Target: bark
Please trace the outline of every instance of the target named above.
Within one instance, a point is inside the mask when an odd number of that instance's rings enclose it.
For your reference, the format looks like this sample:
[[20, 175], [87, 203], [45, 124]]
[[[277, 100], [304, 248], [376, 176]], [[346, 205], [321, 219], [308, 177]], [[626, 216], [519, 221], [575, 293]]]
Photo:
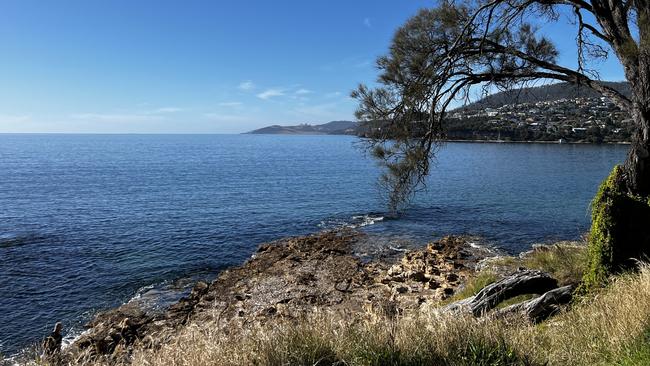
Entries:
[[560, 310], [560, 306], [570, 302], [575, 288], [573, 285], [569, 285], [563, 287], [551, 290], [536, 298], [516, 304], [510, 306], [498, 312], [498, 316], [502, 316], [514, 313], [522, 313], [526, 315], [528, 319], [535, 323], [540, 322], [555, 314]]
[[475, 296], [451, 304], [443, 310], [454, 312], [468, 310], [476, 317], [482, 316], [494, 308], [500, 303], [505, 300], [519, 295], [537, 293], [544, 293], [557, 287], [557, 281], [544, 272], [533, 270], [526, 270], [511, 275], [485, 287]]
[[650, 196], [650, 108], [635, 108], [633, 118], [637, 127], [633, 142], [624, 165], [625, 175], [625, 183], [629, 192], [636, 195], [646, 196]]

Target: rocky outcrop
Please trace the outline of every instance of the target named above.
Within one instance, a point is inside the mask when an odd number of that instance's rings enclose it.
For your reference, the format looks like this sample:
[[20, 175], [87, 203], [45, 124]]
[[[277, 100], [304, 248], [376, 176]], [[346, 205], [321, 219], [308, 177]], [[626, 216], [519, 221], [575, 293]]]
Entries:
[[118, 308], [99, 314], [88, 325], [88, 330], [70, 347], [70, 352], [94, 355], [122, 355], [136, 344], [146, 347], [155, 347], [167, 341], [181, 327], [189, 323], [210, 321], [225, 331], [248, 324], [262, 324], [272, 319], [297, 320], [314, 311], [326, 312], [334, 316], [390, 308], [400, 312], [417, 309], [427, 303], [434, 303], [453, 294], [461, 283], [471, 274], [473, 266], [480, 258], [463, 238], [447, 237], [420, 250], [409, 252], [396, 264], [374, 262], [364, 263], [353, 254], [352, 246], [363, 234], [350, 231], [322, 233], [305, 237], [291, 238], [262, 245], [249, 261], [241, 266], [224, 271], [210, 284], [201, 282], [196, 284], [190, 295], [160, 314], [148, 314], [134, 304], [126, 304]]

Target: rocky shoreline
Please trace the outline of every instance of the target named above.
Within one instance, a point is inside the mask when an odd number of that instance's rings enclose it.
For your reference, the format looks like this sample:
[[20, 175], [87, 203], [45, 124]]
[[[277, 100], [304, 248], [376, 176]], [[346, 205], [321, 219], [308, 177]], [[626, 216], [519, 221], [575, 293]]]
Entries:
[[348, 314], [375, 310], [401, 312], [416, 310], [423, 306], [435, 304], [453, 295], [473, 272], [476, 264], [491, 253], [472, 246], [465, 237], [446, 237], [421, 249], [406, 252], [396, 264], [383, 261], [364, 262], [354, 254], [353, 246], [366, 235], [350, 230], [325, 232], [302, 237], [289, 238], [261, 245], [256, 253], [243, 265], [223, 271], [212, 283], [198, 282], [189, 295], [170, 307], [164, 313], [150, 314], [133, 302], [97, 315], [87, 326], [87, 330], [65, 350], [64, 357], [125, 357], [133, 347], [156, 348], [171, 340], [178, 331], [187, 325], [209, 322], [225, 332], [251, 325], [262, 325], [275, 319], [298, 320], [315, 312], [325, 312], [333, 316], [344, 317]]

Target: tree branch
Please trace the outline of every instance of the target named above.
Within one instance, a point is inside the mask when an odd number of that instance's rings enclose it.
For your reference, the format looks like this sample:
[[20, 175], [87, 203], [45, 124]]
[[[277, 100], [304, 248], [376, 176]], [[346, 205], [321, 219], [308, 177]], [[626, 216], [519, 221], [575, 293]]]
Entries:
[[552, 63], [538, 59], [532, 56], [513, 48], [505, 47], [492, 41], [485, 41], [495, 48], [492, 51], [510, 54], [537, 66], [541, 68], [565, 75], [562, 78], [556, 77], [553, 78], [587, 86], [610, 98], [618, 107], [626, 111], [632, 111], [632, 102], [625, 96], [613, 88], [609, 87], [598, 81], [590, 78], [586, 75], [577, 71]]

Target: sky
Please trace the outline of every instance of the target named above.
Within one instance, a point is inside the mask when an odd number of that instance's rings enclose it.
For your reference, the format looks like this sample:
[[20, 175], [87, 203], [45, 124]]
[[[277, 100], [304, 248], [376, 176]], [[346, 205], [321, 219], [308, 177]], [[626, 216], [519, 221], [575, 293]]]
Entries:
[[[0, 133], [239, 133], [274, 124], [323, 123], [334, 120], [353, 120], [356, 103], [348, 94], [360, 83], [373, 84], [377, 76], [375, 60], [387, 51], [395, 30], [421, 8], [433, 5], [435, 0], [213, 0], [66, 0], [52, 1], [30, 0], [0, 0]], [[575, 65], [575, 31], [573, 25], [564, 23], [541, 25], [541, 31], [554, 40], [560, 51], [560, 62], [569, 66]], [[597, 65], [604, 80], [623, 80], [623, 71], [614, 59]]]

